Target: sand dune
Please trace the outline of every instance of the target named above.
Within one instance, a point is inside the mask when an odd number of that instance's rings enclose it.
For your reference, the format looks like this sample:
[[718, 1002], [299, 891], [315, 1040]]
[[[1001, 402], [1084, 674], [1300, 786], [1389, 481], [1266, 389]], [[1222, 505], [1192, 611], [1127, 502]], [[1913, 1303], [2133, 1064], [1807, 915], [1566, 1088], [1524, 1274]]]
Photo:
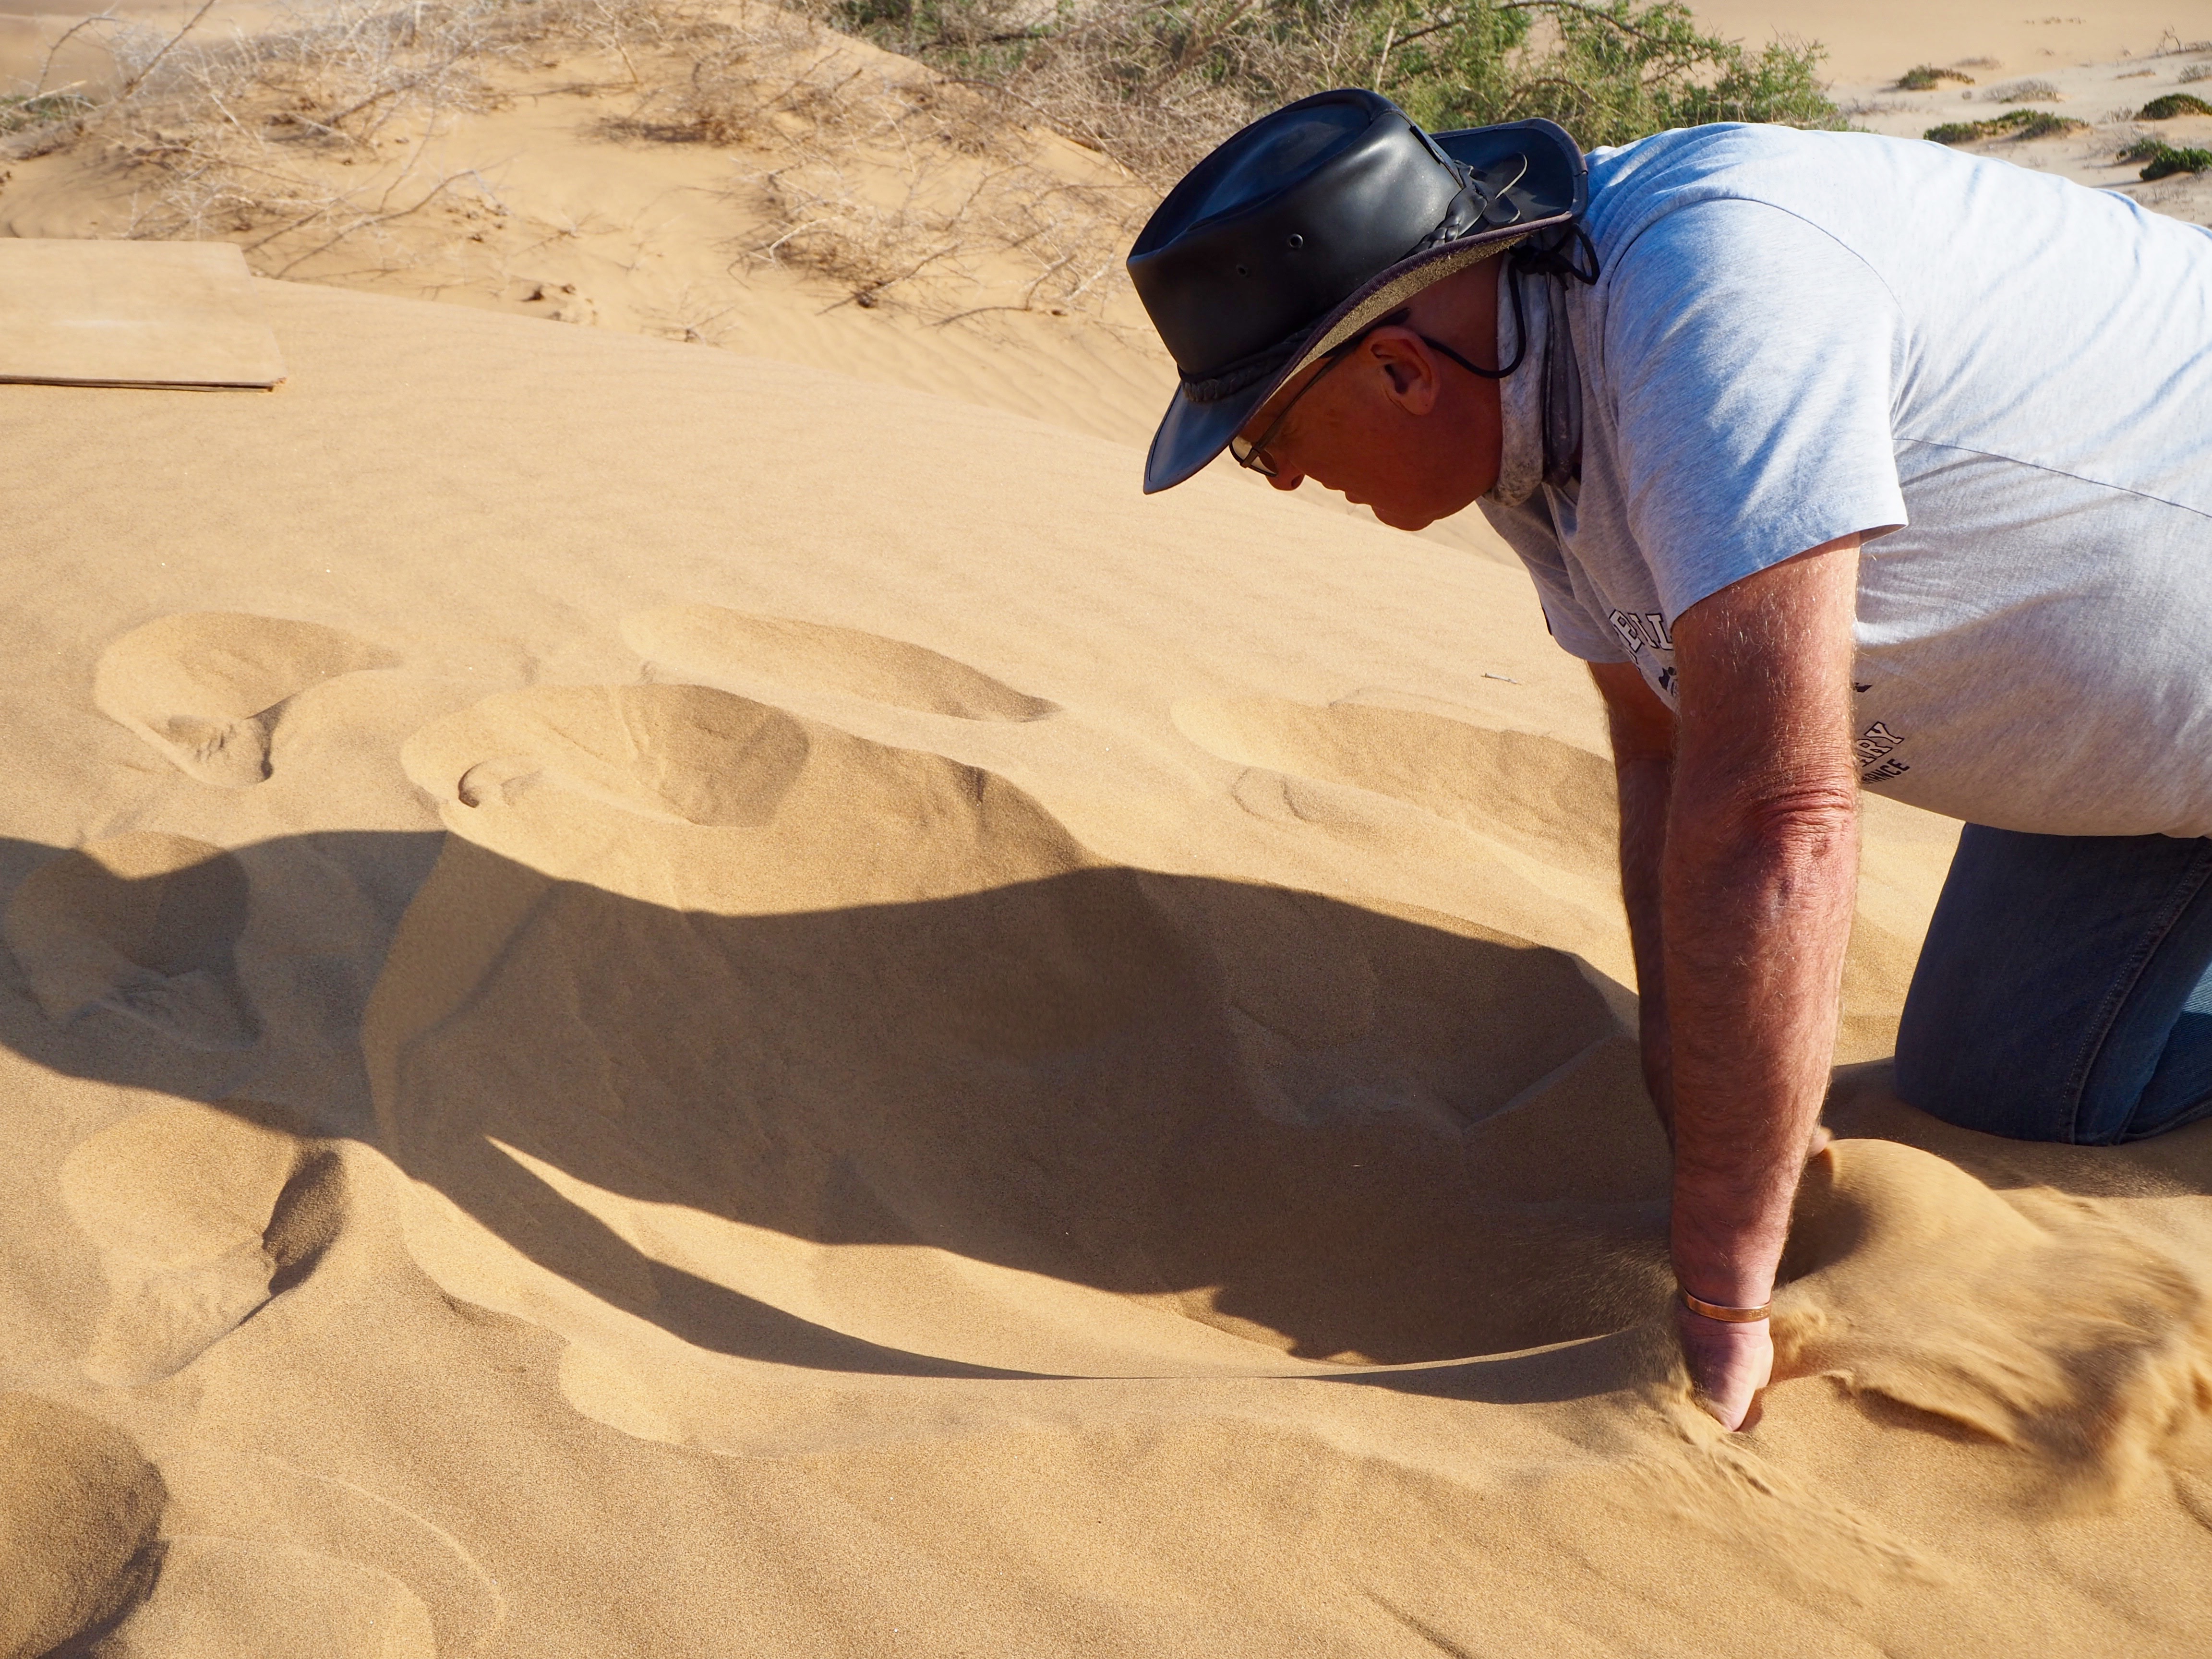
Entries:
[[[1050, 133], [960, 112], [915, 123], [904, 88], [937, 77], [865, 42], [820, 31], [769, 4], [738, 2], [724, 10], [754, 40], [744, 58], [749, 95], [765, 106], [797, 87], [806, 117], [748, 119], [728, 138], [708, 143], [671, 124], [665, 106], [689, 86], [693, 64], [680, 51], [635, 63], [566, 39], [479, 62], [483, 96], [402, 122], [368, 144], [324, 154], [285, 145], [257, 155], [228, 188], [273, 198], [243, 214], [206, 216], [193, 185], [200, 170], [132, 163], [111, 143], [91, 142], [14, 161], [0, 183], [0, 236], [50, 239], [179, 234], [237, 240], [261, 273], [504, 312], [556, 324], [628, 331], [791, 362], [1020, 414], [1084, 434], [1142, 446], [1173, 389], [1173, 369], [1117, 268], [1152, 193], [1098, 156]], [[34, 82], [49, 43], [77, 19], [29, 15], [16, 37], [0, 27], [0, 80]], [[865, 251], [823, 268], [775, 251], [788, 231], [827, 216]], [[220, 40], [288, 21], [263, 0], [216, 0], [191, 38]], [[1512, 566], [1510, 552], [1471, 511], [1429, 531], [1430, 538]], [[49, 82], [113, 81], [98, 29], [75, 40]], [[795, 218], [778, 213], [763, 179], [793, 170], [832, 198]], [[1080, 190], [1094, 204], [1057, 228], [1039, 244], [1029, 205]], [[343, 199], [336, 223], [273, 238], [305, 200]], [[1066, 297], [1039, 287], [1058, 261], [1100, 278]], [[156, 155], [173, 136], [207, 118], [203, 110], [152, 119]], [[178, 26], [195, 8], [126, 12], [126, 21]], [[1367, 510], [1307, 490], [1304, 504], [1370, 521]], [[160, 204], [179, 191], [201, 218], [186, 224]], [[965, 88], [935, 86], [933, 99], [972, 99]], [[963, 208], [984, 187], [1000, 193]]]
[[1985, 60], [1975, 67], [2021, 75], [2149, 56], [2165, 46], [2204, 40], [2209, 24], [2200, 9], [2168, 0], [2113, 0], [2058, 15], [1990, 0], [1958, 0], [1939, 6], [1911, 3], [1910, 0], [1702, 0], [1692, 9], [1702, 22], [1720, 33], [1757, 44], [1777, 36], [1821, 42], [1828, 50], [1827, 70], [1852, 84], [1893, 78], [1915, 64], [1948, 65], [1968, 57]]
[[[2017, 21], [1978, 6], [1922, 9], [1917, 21], [1907, 27], [1881, 7], [1839, 9], [1788, 5], [1760, 9], [1771, 18], [1758, 21], [1723, 8], [1718, 17], [1757, 35], [1759, 21], [1834, 42], [1832, 94], [1856, 125], [1894, 137], [1919, 137], [1941, 126], [1975, 122], [2023, 108], [2066, 124], [2039, 137], [1998, 134], [1972, 143], [1972, 149], [2101, 189], [2116, 190], [2163, 214], [2212, 225], [2212, 174], [2181, 173], [2145, 181], [2141, 158], [2125, 159], [2146, 140], [2199, 149], [2212, 141], [2212, 117], [2188, 114], [2148, 121], [2139, 118], [2144, 107], [2172, 93], [2199, 96], [2212, 56], [2212, 16], [2128, 7], [2100, 8], [2094, 16]], [[1952, 71], [1930, 88], [1905, 89], [1898, 79], [1916, 64]]]
[[[370, 1655], [2191, 1652], [2212, 1610], [2210, 1130], [2110, 1153], [2021, 1147], [1945, 1130], [1889, 1098], [1880, 1063], [1844, 1073], [1779, 1304], [1784, 1372], [1751, 1433], [1729, 1438], [1689, 1401], [1665, 1331], [1664, 1146], [1637, 1084], [1600, 715], [1512, 572], [1213, 478], [1143, 501], [1127, 447], [1000, 413], [791, 365], [453, 307], [261, 283], [292, 380], [273, 394], [9, 387], [11, 595], [1, 1101], [10, 1141], [0, 1298], [0, 1654], [41, 1655], [85, 1630], [100, 1656]], [[1882, 1054], [1951, 830], [1875, 802], [1849, 1010], [1857, 1053]]]

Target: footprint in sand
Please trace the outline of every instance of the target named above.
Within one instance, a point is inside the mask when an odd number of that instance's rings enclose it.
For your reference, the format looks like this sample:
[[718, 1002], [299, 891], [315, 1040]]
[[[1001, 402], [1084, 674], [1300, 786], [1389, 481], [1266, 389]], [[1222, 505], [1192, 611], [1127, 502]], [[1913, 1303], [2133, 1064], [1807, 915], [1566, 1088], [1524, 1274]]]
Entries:
[[162, 1461], [168, 1491], [164, 1569], [160, 1587], [102, 1653], [102, 1659], [234, 1659], [246, 1653], [321, 1659], [464, 1659], [480, 1650], [506, 1618], [497, 1583], [451, 1534], [388, 1498], [347, 1481], [233, 1446], [204, 1443]]
[[94, 677], [94, 704], [102, 712], [139, 735], [189, 776], [232, 789], [250, 787], [269, 777], [270, 739], [288, 702], [312, 686], [344, 673], [387, 666], [398, 660], [394, 654], [337, 629], [307, 623], [235, 612], [173, 614], [146, 624], [116, 640], [102, 655]]
[[704, 604], [635, 612], [622, 622], [623, 638], [653, 669], [683, 678], [744, 691], [765, 681], [851, 696], [915, 711], [979, 721], [1025, 722], [1058, 713], [1058, 705], [1024, 694], [981, 672], [926, 647], [858, 629], [757, 615]]
[[247, 915], [247, 884], [242, 867], [224, 850], [187, 836], [136, 830], [64, 854], [32, 872], [9, 899], [0, 927], [48, 1019], [64, 1026], [97, 1008], [109, 1010], [148, 1026], [184, 1047], [207, 1051], [240, 1050], [253, 1046], [258, 1034], [255, 1017], [234, 973], [234, 947]]
[[[475, 1652], [504, 1614], [495, 1585], [449, 1534], [372, 1492], [225, 1446], [167, 1456], [158, 1580], [98, 1650], [106, 1659], [234, 1659], [246, 1652], [284, 1659], [433, 1659]], [[58, 1185], [70, 1217], [97, 1248], [111, 1294], [82, 1364], [93, 1382], [136, 1389], [177, 1374], [277, 1296], [307, 1279], [343, 1223], [344, 1175], [339, 1154], [287, 1133], [276, 1109], [235, 1100], [218, 1108], [169, 1101], [92, 1135], [64, 1161]], [[6, 1539], [9, 1467], [0, 1449], [0, 1540]], [[0, 1635], [0, 1656], [47, 1650], [12, 1646]], [[6, 1440], [4, 1402], [0, 1402], [0, 1448]]]
[[[408, 776], [439, 802], [444, 823], [457, 834], [546, 875], [580, 874], [634, 896], [709, 909], [769, 912], [925, 899], [1061, 872], [1092, 861], [1034, 800], [997, 776], [933, 753], [886, 747], [769, 705], [700, 685], [542, 686], [495, 696], [423, 728], [402, 748]], [[822, 839], [836, 825], [834, 850]]]
[[384, 1571], [302, 1548], [254, 1544], [186, 1534], [165, 1540], [159, 1587], [98, 1650], [100, 1659], [441, 1659], [430, 1612], [407, 1585]]
[[[410, 741], [404, 752], [411, 775], [419, 785], [474, 813], [513, 805], [551, 789], [663, 823], [714, 828], [756, 827], [766, 823], [808, 761], [810, 738], [799, 721], [768, 706], [692, 686], [645, 686], [631, 688], [542, 687], [487, 700], [455, 721], [441, 722]], [[467, 758], [489, 749], [489, 758]]]
[[[1373, 792], [1415, 806], [1542, 860], [1610, 878], [1616, 854], [1618, 818], [1612, 767], [1605, 758], [1551, 737], [1486, 726], [1424, 711], [1356, 702], [1313, 706], [1269, 697], [1180, 701], [1170, 711], [1176, 727], [1190, 740], [1224, 759], [1265, 772]], [[1239, 802], [1269, 817], [1271, 802], [1255, 782], [1239, 787]]]
[[145, 1592], [158, 1566], [155, 1538], [166, 1498], [162, 1480], [127, 1434], [86, 1412], [30, 1394], [0, 1394], [0, 1655], [31, 1656], [58, 1652], [73, 1638], [110, 1620]]
[[341, 1175], [336, 1158], [255, 1119], [276, 1115], [243, 1102], [216, 1109], [178, 1101], [154, 1108], [93, 1135], [71, 1153], [61, 1170], [61, 1196], [74, 1221], [100, 1250], [111, 1294], [84, 1364], [95, 1382], [137, 1387], [175, 1374], [289, 1285], [305, 1277], [336, 1232], [342, 1207]]

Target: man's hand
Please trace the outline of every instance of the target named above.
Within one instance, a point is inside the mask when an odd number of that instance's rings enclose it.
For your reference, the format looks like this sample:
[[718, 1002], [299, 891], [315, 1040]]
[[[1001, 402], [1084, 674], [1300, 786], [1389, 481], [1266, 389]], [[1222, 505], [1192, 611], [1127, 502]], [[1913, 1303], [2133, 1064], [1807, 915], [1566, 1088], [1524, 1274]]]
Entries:
[[1676, 1324], [1686, 1359], [1701, 1403], [1731, 1432], [1742, 1426], [1757, 1394], [1770, 1380], [1774, 1354], [1769, 1320], [1732, 1324], [1705, 1317], [1676, 1300]]
[[[1815, 549], [1735, 583], [1690, 608], [1674, 624], [1680, 716], [1667, 729], [1662, 706], [1628, 664], [1594, 671], [1610, 706], [1621, 797], [1623, 879], [1644, 1009], [1644, 1069], [1675, 1148], [1671, 1252], [1679, 1282], [1701, 1299], [1739, 1308], [1769, 1300], [1802, 1163], [1812, 1145], [1829, 1072], [1856, 880], [1857, 775], [1851, 749], [1850, 691], [1857, 537]], [[1766, 1324], [1729, 1326], [1685, 1312], [1680, 1325], [1692, 1379], [1723, 1422], [1737, 1428], [1771, 1368]]]

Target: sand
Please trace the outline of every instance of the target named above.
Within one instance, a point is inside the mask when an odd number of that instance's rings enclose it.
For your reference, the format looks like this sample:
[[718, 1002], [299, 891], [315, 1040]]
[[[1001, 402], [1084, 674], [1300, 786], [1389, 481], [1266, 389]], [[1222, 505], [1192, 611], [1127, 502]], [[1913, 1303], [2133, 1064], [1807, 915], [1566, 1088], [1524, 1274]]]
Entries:
[[2212, 1613], [2212, 1124], [2116, 1152], [2027, 1147], [1945, 1128], [1893, 1100], [1883, 1059], [1956, 826], [1872, 799], [1829, 1150], [1812, 1168], [1778, 1305], [1778, 1379], [1749, 1432], [1728, 1437], [1691, 1401], [1668, 1334], [1664, 1147], [1638, 1083], [1601, 714], [1514, 569], [1212, 474], [1146, 501], [1126, 441], [942, 391], [476, 306], [264, 280], [252, 288], [289, 376], [270, 393], [0, 386], [9, 476], [0, 812], [0, 1655], [194, 1659], [654, 1655], [2195, 1654]]
[[2212, 26], [2202, 8], [2179, 0], [2108, 0], [2068, 13], [2035, 13], [2033, 8], [1979, 0], [1931, 6], [1906, 0], [1703, 0], [1692, 9], [1701, 23], [1723, 34], [1758, 45], [1775, 37], [1820, 42], [1827, 50], [1826, 70], [1847, 83], [1893, 78], [1915, 64], [1950, 65], [1969, 58], [1995, 79], [2048, 73], [2053, 70], [2151, 57], [2161, 50], [2204, 41]]
[[[2212, 13], [2153, 7], [2100, 7], [2094, 15], [2021, 21], [1974, 7], [1917, 8], [1918, 20], [1907, 26], [1902, 7], [1756, 6], [1724, 3], [1711, 13], [1717, 27], [1741, 30], [1756, 40], [1766, 29], [1830, 42], [1831, 94], [1856, 126], [1894, 137], [1918, 138], [1940, 125], [1973, 122], [2025, 108], [2072, 122], [2070, 129], [2036, 138], [1996, 137], [1970, 144], [1967, 149], [2098, 188], [2118, 191], [2155, 211], [2212, 226], [2212, 173], [2179, 173], [2145, 182], [2141, 161], [2122, 156], [2147, 140], [2201, 149], [2212, 144], [2212, 116], [2185, 114], [2154, 122], [2138, 118], [2143, 106], [2175, 92], [2203, 97], [2212, 73]], [[1897, 85], [1901, 74], [1917, 64], [1955, 71], [1929, 88], [1911, 92]]]
[[[1887, 1099], [1880, 1062], [1846, 1074], [1781, 1305], [1785, 1370], [1753, 1432], [1729, 1439], [1689, 1402], [1664, 1335], [1663, 1147], [1635, 1082], [1597, 711], [1510, 572], [1208, 477], [1164, 501], [1136, 496], [1128, 449], [995, 412], [756, 359], [453, 307], [260, 283], [292, 380], [266, 395], [11, 387], [9, 660], [4, 1066], [7, 1653], [33, 1654], [122, 1608], [102, 1654], [1839, 1652], [2188, 1651], [2212, 1607], [2204, 1284], [2212, 1133], [2108, 1153], [2026, 1149], [1944, 1130]], [[1875, 802], [1850, 1012], [1860, 1052], [1882, 1053], [1949, 830]]]
[[0, 380], [58, 385], [269, 390], [285, 378], [281, 354], [252, 295], [250, 270], [237, 246], [221, 241], [143, 241], [120, 247], [106, 240], [0, 239]]

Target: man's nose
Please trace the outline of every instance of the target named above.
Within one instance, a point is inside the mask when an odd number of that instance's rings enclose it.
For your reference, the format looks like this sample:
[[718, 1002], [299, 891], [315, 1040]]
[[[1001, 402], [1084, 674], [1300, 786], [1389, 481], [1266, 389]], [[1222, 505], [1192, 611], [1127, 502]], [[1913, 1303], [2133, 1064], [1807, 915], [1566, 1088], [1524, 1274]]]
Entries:
[[1279, 490], [1290, 491], [1297, 489], [1302, 483], [1304, 476], [1301, 471], [1284, 469], [1269, 477], [1268, 481], [1273, 487]]

